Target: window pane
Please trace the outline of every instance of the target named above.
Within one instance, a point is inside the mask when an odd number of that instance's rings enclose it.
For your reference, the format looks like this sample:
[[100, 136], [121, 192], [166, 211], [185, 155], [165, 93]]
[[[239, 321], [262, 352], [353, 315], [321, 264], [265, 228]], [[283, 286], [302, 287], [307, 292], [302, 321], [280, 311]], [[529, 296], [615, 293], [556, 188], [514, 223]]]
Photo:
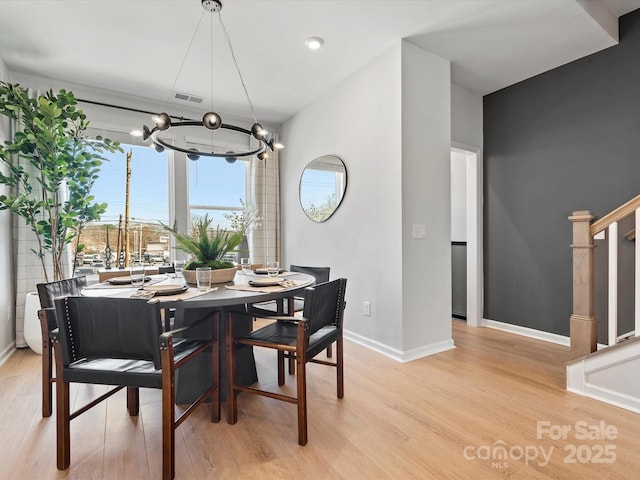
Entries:
[[[91, 192], [97, 203], [107, 203], [107, 208], [100, 221], [86, 226], [81, 234], [80, 241], [84, 248], [76, 259], [76, 267], [82, 266], [80, 273], [87, 273], [90, 268], [99, 269], [106, 266], [105, 250], [108, 244], [112, 252], [111, 265], [114, 269], [117, 265], [117, 248], [119, 237], [121, 241], [121, 250], [124, 251], [125, 234], [124, 230], [126, 195], [127, 163], [127, 153], [131, 152], [129, 200], [129, 252], [130, 262], [139, 260], [149, 264], [160, 264], [166, 261], [169, 255], [169, 234], [159, 225], [159, 221], [167, 224], [169, 220], [168, 171], [168, 152], [159, 153], [149, 147], [121, 144], [124, 152], [108, 153], [104, 155], [109, 161], [103, 162], [100, 172]], [[120, 215], [123, 222], [120, 236], [118, 230]]]
[[159, 220], [164, 223], [168, 223], [168, 156], [167, 152], [159, 153], [148, 147], [122, 145], [125, 153], [108, 154], [109, 162], [104, 162], [101, 169], [100, 177], [95, 183], [92, 192], [98, 202], [108, 202], [107, 210], [102, 217], [103, 222], [117, 223], [120, 214], [125, 215], [126, 187], [126, 152], [131, 152], [130, 203], [130, 219], [155, 223]]
[[222, 159], [201, 157], [198, 161], [189, 161], [189, 193], [190, 215], [204, 216], [206, 212], [213, 220], [212, 225], [219, 225], [223, 228], [228, 228], [229, 223], [225, 216], [235, 210], [242, 210], [242, 202], [245, 198], [246, 172], [248, 162], [243, 160], [236, 160], [233, 164]]

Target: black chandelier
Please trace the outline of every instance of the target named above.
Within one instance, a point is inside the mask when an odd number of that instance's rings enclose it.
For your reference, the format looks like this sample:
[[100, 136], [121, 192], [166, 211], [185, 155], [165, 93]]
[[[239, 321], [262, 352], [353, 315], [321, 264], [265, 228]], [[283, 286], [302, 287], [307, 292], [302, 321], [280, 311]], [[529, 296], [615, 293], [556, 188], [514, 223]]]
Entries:
[[[211, 111], [204, 114], [201, 121], [179, 117], [173, 117], [164, 112], [151, 117], [155, 126], [151, 129], [145, 125], [142, 134], [145, 141], [150, 139], [157, 151], [161, 152], [167, 149], [184, 153], [192, 160], [197, 160], [200, 156], [224, 158], [229, 162], [233, 162], [239, 158], [255, 156], [262, 161], [268, 157], [268, 151], [283, 148], [282, 144], [259, 123], [249, 96], [233, 50], [232, 44], [223, 22], [221, 14], [222, 4], [221, 0], [201, 0], [202, 7], [212, 15], [217, 12], [222, 30], [227, 41], [228, 46], [248, 103], [254, 118], [254, 122], [250, 130], [239, 126], [223, 123], [222, 118], [218, 113]], [[194, 148], [182, 147], [162, 138], [159, 134], [170, 129], [186, 128], [188, 127], [203, 127], [211, 131], [221, 129], [236, 132], [248, 136], [251, 143], [251, 137], [257, 141], [257, 147], [249, 147], [245, 150], [220, 152], [198, 150]], [[213, 44], [211, 50], [211, 73], [212, 77], [211, 106], [213, 111]], [[190, 43], [185, 59], [191, 46]]]

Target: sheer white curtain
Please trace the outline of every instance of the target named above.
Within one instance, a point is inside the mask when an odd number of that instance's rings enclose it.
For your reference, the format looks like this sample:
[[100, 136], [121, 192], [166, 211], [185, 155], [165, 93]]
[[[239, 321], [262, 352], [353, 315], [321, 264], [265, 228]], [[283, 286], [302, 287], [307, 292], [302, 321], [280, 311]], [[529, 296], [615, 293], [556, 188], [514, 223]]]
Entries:
[[262, 225], [251, 232], [249, 236], [249, 244], [252, 262], [265, 264], [270, 261], [279, 261], [281, 257], [280, 246], [280, 200], [279, 177], [279, 161], [277, 151], [269, 153], [269, 157], [263, 161], [252, 159], [249, 166], [249, 187], [247, 193], [247, 204], [255, 204], [262, 219]]

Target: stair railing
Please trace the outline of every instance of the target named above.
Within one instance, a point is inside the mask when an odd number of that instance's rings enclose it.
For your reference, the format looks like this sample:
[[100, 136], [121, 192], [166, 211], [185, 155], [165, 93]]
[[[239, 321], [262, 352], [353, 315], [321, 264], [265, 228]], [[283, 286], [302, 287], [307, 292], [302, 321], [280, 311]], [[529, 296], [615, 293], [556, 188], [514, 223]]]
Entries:
[[[614, 345], [617, 341], [617, 303], [618, 287], [617, 283], [618, 271], [618, 222], [635, 212], [635, 230], [640, 232], [640, 195], [594, 222], [594, 216], [588, 211], [575, 211], [569, 218], [573, 225], [573, 312], [570, 318], [570, 326], [571, 358], [577, 358], [593, 352], [597, 349], [597, 322], [594, 312], [594, 237], [602, 232], [606, 232], [608, 243], [608, 331], [609, 345]], [[640, 334], [640, 241], [635, 241], [635, 335]]]

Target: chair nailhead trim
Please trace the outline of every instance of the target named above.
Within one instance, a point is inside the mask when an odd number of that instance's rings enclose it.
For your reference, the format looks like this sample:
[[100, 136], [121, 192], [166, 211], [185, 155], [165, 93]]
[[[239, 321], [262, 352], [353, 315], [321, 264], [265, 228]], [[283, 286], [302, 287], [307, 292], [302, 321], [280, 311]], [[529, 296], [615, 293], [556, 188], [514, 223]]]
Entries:
[[72, 328], [71, 327], [68, 298], [65, 298], [65, 314], [67, 322], [67, 327], [69, 334], [70, 344], [73, 361], [75, 361], [77, 358]]
[[340, 281], [339, 286], [338, 298], [341, 300], [337, 303], [337, 307], [335, 315], [335, 321], [336, 322], [334, 322], [337, 326], [340, 313], [340, 310], [342, 306], [343, 290], [343, 283], [344, 282]]

